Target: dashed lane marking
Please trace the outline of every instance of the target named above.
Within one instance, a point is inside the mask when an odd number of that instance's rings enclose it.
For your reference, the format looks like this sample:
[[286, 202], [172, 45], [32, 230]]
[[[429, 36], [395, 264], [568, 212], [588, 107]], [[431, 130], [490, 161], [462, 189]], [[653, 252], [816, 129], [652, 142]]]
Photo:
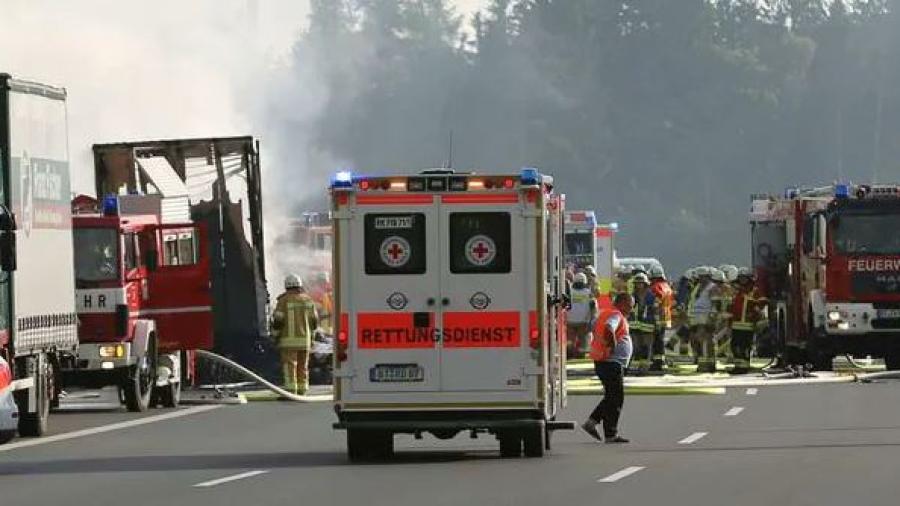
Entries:
[[692, 444], [706, 436], [709, 432], [696, 432], [692, 434], [677, 442], [679, 443], [677, 444], [686, 445]]
[[222, 405], [205, 405], [137, 419], [65, 433], [39, 438], [25, 440], [0, 446], [0, 453], [22, 448], [46, 444], [120, 430], [166, 420], [188, 416], [220, 408]]
[[645, 469], [645, 467], [641, 466], [631, 466], [605, 477], [598, 480], [599, 483], [611, 483], [616, 482], [626, 477]]
[[212, 480], [195, 484], [193, 487], [200, 488], [207, 488], [230, 482], [245, 479], [270, 472], [267, 470], [256, 470], [242, 473]]
[[758, 389], [756, 388], [747, 388], [746, 393], [746, 395], [751, 396], [756, 396], [758, 393]]
[[725, 412], [723, 416], [730, 417], [736, 416], [746, 409], [743, 407], [733, 407], [726, 412]]

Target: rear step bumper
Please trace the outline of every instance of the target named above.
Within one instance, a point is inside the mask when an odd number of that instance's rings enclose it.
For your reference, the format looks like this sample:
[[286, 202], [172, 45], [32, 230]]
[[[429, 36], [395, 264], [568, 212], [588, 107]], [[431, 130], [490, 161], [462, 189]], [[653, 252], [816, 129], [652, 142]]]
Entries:
[[337, 422], [333, 424], [333, 429], [390, 430], [396, 432], [412, 432], [442, 430], [474, 430], [485, 429], [490, 430], [525, 429], [543, 427], [550, 431], [559, 430], [575, 430], [575, 421], [548, 421], [528, 419], [510, 420], [483, 419], [479, 420], [411, 420], [362, 420]]

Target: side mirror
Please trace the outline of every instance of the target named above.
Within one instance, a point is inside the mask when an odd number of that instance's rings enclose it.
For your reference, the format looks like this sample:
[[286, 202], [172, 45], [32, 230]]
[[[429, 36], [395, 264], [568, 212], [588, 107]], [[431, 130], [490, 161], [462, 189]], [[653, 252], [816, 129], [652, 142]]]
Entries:
[[11, 272], [15, 271], [17, 267], [16, 250], [16, 234], [12, 231], [4, 231], [0, 233], [0, 270], [7, 272]]
[[149, 250], [145, 252], [145, 258], [146, 266], [149, 271], [153, 271], [157, 270], [158, 266], [158, 254], [156, 250]]

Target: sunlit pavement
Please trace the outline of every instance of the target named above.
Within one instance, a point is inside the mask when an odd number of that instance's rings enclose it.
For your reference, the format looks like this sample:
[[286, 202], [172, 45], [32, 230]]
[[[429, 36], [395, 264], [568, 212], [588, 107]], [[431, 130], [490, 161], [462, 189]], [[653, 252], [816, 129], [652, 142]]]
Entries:
[[[894, 462], [900, 451], [900, 382], [824, 384], [729, 389], [722, 395], [670, 396], [634, 396], [627, 398], [621, 431], [634, 442], [626, 445], [602, 445], [577, 432], [556, 433], [550, 455], [542, 459], [499, 459], [496, 442], [487, 435], [473, 441], [467, 433], [449, 441], [396, 436], [397, 456], [389, 462], [349, 465], [344, 454], [344, 433], [331, 430], [334, 415], [329, 403], [270, 402], [220, 407], [200, 406], [135, 415], [120, 410], [58, 413], [52, 417], [53, 433], [77, 437], [0, 451], [0, 485], [3, 506], [42, 505], [58, 503], [159, 505], [158, 492], [165, 488], [169, 504], [368, 504], [405, 505], [618, 503], [641, 504], [840, 504], [895, 504], [896, 476]], [[563, 418], [581, 421], [597, 398], [593, 396], [575, 396]], [[128, 426], [127, 421], [163, 416], [140, 425]], [[125, 427], [90, 433], [124, 421]], [[41, 486], [22, 487], [29, 480]]]

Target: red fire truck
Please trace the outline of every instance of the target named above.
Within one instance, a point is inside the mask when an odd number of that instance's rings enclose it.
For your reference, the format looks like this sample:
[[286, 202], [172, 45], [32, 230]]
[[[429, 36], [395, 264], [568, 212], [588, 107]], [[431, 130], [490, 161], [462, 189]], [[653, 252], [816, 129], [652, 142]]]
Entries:
[[575, 426], [555, 420], [565, 403], [565, 334], [562, 259], [562, 196], [553, 192], [552, 178], [526, 168], [521, 174], [489, 176], [434, 170], [411, 176], [367, 177], [337, 174], [331, 187], [334, 225], [334, 274], [337, 347], [335, 355], [335, 408], [339, 421], [334, 427], [347, 430], [348, 455], [352, 459], [390, 455], [394, 433], [431, 434], [444, 440], [463, 431], [496, 435], [502, 456], [543, 456], [551, 430]]
[[787, 363], [810, 364], [821, 370], [830, 369], [834, 355], [844, 354], [882, 356], [889, 369], [900, 369], [900, 235], [896, 232], [900, 219], [900, 186], [836, 184], [828, 187], [807, 189], [791, 188], [782, 196], [754, 196], [751, 214], [753, 264], [763, 289], [769, 300], [770, 328], [777, 336]]
[[75, 252], [76, 307], [79, 319], [79, 352], [73, 366], [63, 370], [65, 384], [95, 388], [111, 385], [119, 386], [126, 405], [130, 411], [145, 411], [150, 405], [178, 406], [182, 380], [189, 380], [193, 373], [193, 356], [188, 350], [212, 348], [213, 330], [208, 252], [203, 226], [192, 222], [164, 223], [162, 219], [161, 200], [157, 195], [108, 196], [100, 203], [90, 197], [80, 196], [73, 201], [73, 221]]

